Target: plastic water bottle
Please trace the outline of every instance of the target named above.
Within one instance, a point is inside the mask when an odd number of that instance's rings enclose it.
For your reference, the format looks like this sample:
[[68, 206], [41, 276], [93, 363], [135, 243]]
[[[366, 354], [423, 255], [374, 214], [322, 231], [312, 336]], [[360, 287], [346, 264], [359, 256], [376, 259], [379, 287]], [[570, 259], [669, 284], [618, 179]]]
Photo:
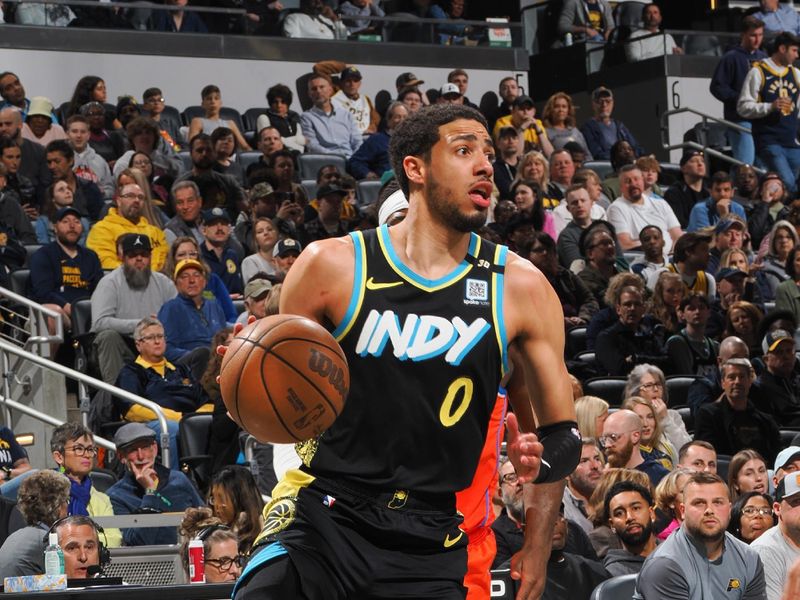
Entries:
[[564, 40], [564, 44], [567, 48], [573, 44], [573, 37], [572, 33], [569, 32], [565, 34]]
[[65, 574], [65, 566], [64, 555], [61, 547], [59, 546], [57, 533], [51, 532], [49, 535], [49, 543], [45, 549], [44, 553], [45, 571], [46, 575], [60, 575]]
[[189, 583], [193, 584], [198, 583], [205, 583], [204, 560], [204, 542], [198, 538], [191, 540], [188, 547], [189, 569]]

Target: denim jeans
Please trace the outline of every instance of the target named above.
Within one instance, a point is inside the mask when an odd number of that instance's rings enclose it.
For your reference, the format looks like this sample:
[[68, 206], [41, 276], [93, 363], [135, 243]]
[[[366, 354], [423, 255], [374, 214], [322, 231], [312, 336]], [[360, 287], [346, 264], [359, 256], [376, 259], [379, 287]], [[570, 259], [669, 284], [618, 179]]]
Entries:
[[800, 170], [800, 147], [786, 147], [776, 144], [771, 144], [759, 148], [759, 155], [764, 161], [768, 170], [777, 172], [785, 184], [790, 194], [796, 194], [797, 175]]
[[[731, 147], [732, 156], [746, 164], [753, 165], [755, 160], [755, 148], [753, 138], [751, 133], [747, 133], [736, 131], [732, 129], [727, 129], [727, 135], [728, 141]], [[737, 124], [750, 130], [752, 126], [749, 121], [739, 121]]]

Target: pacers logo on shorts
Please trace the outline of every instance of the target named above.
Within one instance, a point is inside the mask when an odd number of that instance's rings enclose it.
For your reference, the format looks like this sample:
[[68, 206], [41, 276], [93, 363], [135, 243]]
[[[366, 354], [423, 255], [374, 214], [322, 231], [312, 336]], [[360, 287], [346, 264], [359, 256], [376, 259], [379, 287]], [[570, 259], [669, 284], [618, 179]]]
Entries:
[[254, 546], [267, 541], [271, 541], [271, 538], [288, 527], [295, 518], [296, 506], [295, 499], [286, 497], [274, 500], [267, 508], [264, 515], [264, 525], [261, 532], [255, 542]]

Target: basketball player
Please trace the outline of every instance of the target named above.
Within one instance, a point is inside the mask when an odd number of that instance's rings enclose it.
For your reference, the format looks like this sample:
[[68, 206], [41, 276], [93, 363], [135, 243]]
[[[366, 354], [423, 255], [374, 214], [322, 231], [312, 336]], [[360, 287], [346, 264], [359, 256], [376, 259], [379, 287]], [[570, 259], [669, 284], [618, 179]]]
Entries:
[[[459, 105], [438, 105], [418, 111], [397, 129], [391, 143], [392, 164], [410, 204], [406, 219], [398, 225], [311, 244], [297, 261], [282, 287], [281, 312], [304, 315], [330, 328], [348, 357], [352, 386], [342, 414], [322, 436], [297, 446], [304, 466], [286, 474], [265, 511], [265, 525], [235, 591], [235, 599], [464, 598], [467, 543], [455, 505], [455, 493], [471, 484], [499, 387], [514, 369], [512, 380], [524, 380], [525, 393], [510, 396], [524, 425], [536, 420], [541, 443], [531, 434], [521, 435], [515, 415], [508, 415], [509, 453], [517, 460], [523, 480], [554, 485], [528, 486], [528, 503], [538, 487], [547, 498], [530, 512], [523, 550], [513, 559], [512, 572], [522, 579], [518, 599], [538, 598], [544, 587], [548, 547], [564, 479], [577, 465], [581, 447], [563, 354], [563, 318], [559, 301], [541, 273], [528, 262], [469, 233], [484, 224], [492, 190], [492, 144], [484, 118], [473, 109]], [[533, 400], [519, 407], [515, 397]]]

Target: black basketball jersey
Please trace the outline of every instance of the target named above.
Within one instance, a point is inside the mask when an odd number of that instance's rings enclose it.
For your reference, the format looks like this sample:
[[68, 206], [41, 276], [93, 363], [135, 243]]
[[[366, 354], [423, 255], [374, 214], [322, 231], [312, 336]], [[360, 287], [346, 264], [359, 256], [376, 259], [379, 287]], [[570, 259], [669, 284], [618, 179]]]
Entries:
[[388, 490], [400, 489], [432, 494], [455, 492], [470, 485], [484, 442], [487, 426], [503, 375], [507, 372], [506, 335], [503, 320], [503, 278], [507, 247], [493, 245], [472, 233], [466, 258], [449, 274], [435, 281], [422, 278], [401, 262], [393, 249], [387, 227], [351, 234], [355, 249], [355, 272], [352, 294], [345, 317], [333, 332], [348, 358], [352, 387], [342, 413], [332, 426], [318, 438], [297, 447], [311, 473], [349, 480], [355, 485]]

